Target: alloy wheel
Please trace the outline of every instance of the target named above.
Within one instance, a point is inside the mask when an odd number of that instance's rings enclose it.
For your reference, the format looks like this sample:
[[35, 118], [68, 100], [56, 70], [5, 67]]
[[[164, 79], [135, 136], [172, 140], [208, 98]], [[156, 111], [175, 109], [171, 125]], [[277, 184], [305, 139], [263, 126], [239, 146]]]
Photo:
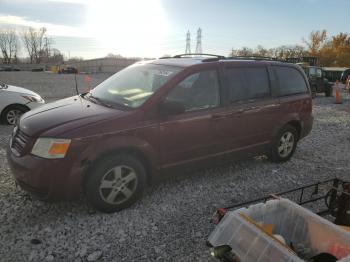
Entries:
[[279, 143], [278, 150], [278, 154], [282, 157], [284, 158], [289, 156], [289, 155], [292, 151], [294, 146], [294, 142], [295, 140], [294, 136], [292, 132], [286, 131], [281, 137]]
[[115, 205], [120, 204], [128, 200], [135, 193], [137, 186], [138, 181], [136, 173], [134, 169], [128, 166], [122, 165], [113, 168], [105, 173], [101, 180], [99, 188], [99, 192], [102, 199], [109, 204]]
[[13, 109], [13, 110], [8, 111], [6, 116], [7, 122], [11, 125], [15, 125], [23, 113], [22, 111], [17, 109]]

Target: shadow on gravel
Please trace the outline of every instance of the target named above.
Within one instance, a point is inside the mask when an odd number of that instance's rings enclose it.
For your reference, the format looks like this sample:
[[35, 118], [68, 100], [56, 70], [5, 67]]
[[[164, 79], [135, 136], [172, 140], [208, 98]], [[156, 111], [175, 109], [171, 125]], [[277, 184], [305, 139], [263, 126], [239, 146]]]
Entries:
[[[235, 176], [234, 179], [238, 185], [249, 179], [249, 177], [242, 174], [240, 171], [251, 168], [254, 165], [265, 165], [271, 162], [263, 158], [257, 158], [243, 161], [236, 161], [222, 165], [216, 165], [210, 168], [204, 169], [198, 169], [195, 171], [181, 172], [175, 173], [160, 180], [156, 181], [146, 189], [143, 198], [130, 208], [117, 213], [122, 213], [130, 209], [136, 209], [141, 207], [148, 208], [147, 205], [153, 205], [152, 201], [159, 192], [165, 189], [171, 194], [171, 191], [180, 188], [206, 183], [206, 181], [212, 181], [213, 174], [217, 180], [233, 178], [230, 176]], [[106, 215], [97, 211], [91, 206], [87, 202], [83, 194], [79, 199], [74, 201], [51, 202], [38, 199], [23, 191], [19, 187], [6, 195], [9, 202], [15, 201], [18, 206], [12, 210], [14, 218], [23, 216], [24, 211], [22, 207], [27, 207], [26, 216], [26, 221], [35, 221], [35, 224], [40, 223], [49, 223], [65, 217], [77, 216], [82, 217], [101, 214]]]

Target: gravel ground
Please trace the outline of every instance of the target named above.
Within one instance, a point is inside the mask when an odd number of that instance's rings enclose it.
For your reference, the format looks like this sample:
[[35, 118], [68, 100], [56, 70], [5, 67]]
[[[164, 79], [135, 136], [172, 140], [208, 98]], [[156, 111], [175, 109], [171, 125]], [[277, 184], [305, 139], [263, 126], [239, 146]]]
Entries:
[[[314, 112], [315, 118], [314, 127], [310, 135], [301, 141], [292, 160], [282, 164], [274, 164], [262, 158], [238, 162], [185, 175], [181, 174], [175, 178], [154, 185], [148, 189], [142, 200], [132, 207], [115, 214], [103, 214], [92, 211], [83, 198], [78, 201], [70, 203], [47, 203], [35, 200], [15, 186], [5, 158], [5, 147], [12, 127], [0, 126], [0, 261], [209, 261], [209, 249], [204, 245], [208, 235], [214, 227], [208, 222], [216, 208], [262, 196], [271, 193], [334, 177], [349, 178], [350, 164], [350, 95], [344, 94], [344, 104], [338, 105], [333, 104], [334, 98], [317, 97], [314, 101]], [[8, 83], [27, 87], [39, 92], [45, 98], [53, 99], [74, 94], [70, 87], [74, 82], [71, 75], [53, 75], [45, 73], [22, 73], [0, 73], [0, 79]], [[102, 75], [92, 75], [93, 83], [98, 83], [106, 77]], [[84, 76], [79, 76], [82, 84]], [[37, 75], [42, 77], [39, 82]]]

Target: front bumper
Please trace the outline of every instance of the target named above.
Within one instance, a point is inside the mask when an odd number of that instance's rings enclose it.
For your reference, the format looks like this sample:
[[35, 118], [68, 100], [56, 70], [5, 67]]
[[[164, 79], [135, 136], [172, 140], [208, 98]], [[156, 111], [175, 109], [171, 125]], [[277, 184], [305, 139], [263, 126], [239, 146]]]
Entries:
[[82, 176], [85, 170], [78, 160], [74, 161], [74, 159], [67, 158], [61, 159], [45, 159], [28, 154], [19, 157], [15, 155], [8, 144], [7, 151], [7, 159], [15, 180], [22, 189], [39, 197], [40, 198], [54, 201], [61, 200], [68, 200], [77, 199], [81, 192]]

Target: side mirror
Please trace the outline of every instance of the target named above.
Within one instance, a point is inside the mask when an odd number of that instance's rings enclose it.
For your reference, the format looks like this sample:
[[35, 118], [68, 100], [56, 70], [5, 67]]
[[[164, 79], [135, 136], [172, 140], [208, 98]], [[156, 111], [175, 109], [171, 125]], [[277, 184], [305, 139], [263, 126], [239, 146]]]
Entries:
[[161, 102], [159, 106], [159, 110], [161, 114], [166, 114], [171, 115], [180, 114], [185, 112], [185, 107], [183, 103], [179, 101], [171, 100], [165, 100]]

